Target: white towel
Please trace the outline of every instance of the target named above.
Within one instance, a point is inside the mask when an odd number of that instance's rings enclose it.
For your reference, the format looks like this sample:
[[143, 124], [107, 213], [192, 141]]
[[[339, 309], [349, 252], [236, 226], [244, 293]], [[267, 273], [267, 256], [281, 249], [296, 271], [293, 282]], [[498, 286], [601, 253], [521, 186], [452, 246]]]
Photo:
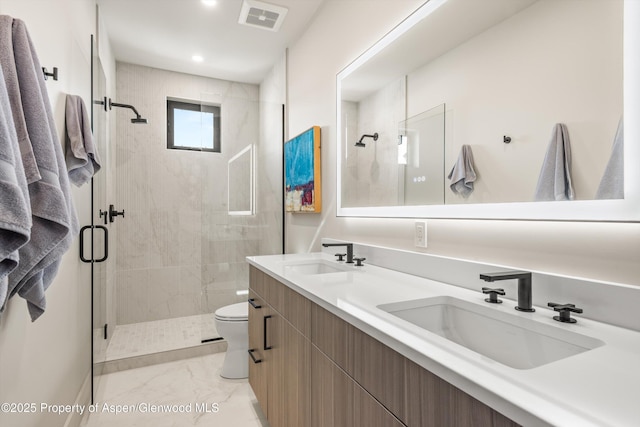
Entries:
[[614, 141], [611, 156], [607, 165], [596, 194], [596, 199], [624, 199], [624, 132], [623, 119], [621, 118], [619, 122]]
[[476, 181], [477, 177], [475, 170], [473, 156], [470, 146], [465, 144], [461, 148], [461, 150], [457, 160], [448, 176], [451, 181], [450, 187], [453, 192], [461, 195], [466, 198], [474, 191], [474, 182]]
[[70, 187], [61, 146], [58, 139], [52, 112], [40, 64], [24, 23], [15, 18], [12, 23], [12, 40], [16, 73], [20, 95], [21, 104], [14, 103], [16, 99], [11, 99], [13, 109], [21, 109], [24, 115], [28, 135], [41, 179], [28, 185], [33, 222], [30, 241], [19, 250], [19, 263], [16, 269], [9, 274], [9, 297], [17, 293], [26, 300], [32, 321], [36, 320], [44, 311], [46, 305], [44, 293], [55, 277], [63, 255], [69, 247], [79, 228], [76, 214], [70, 192]]
[[558, 122], [553, 129], [550, 142], [544, 160], [539, 177], [534, 197], [534, 201], [551, 201], [572, 200], [576, 197], [572, 185], [571, 172], [571, 151], [568, 131], [566, 125]]
[[8, 275], [17, 267], [19, 260], [18, 250], [29, 241], [32, 223], [28, 189], [22, 162], [22, 157], [11, 111], [11, 107], [1, 67], [0, 68], [0, 222], [0, 307], [4, 306], [8, 293]]
[[87, 111], [83, 100], [80, 96], [74, 95], [67, 95], [66, 100], [66, 132], [65, 157], [69, 178], [72, 183], [78, 187], [87, 183], [95, 173], [101, 169], [100, 159], [94, 143]]

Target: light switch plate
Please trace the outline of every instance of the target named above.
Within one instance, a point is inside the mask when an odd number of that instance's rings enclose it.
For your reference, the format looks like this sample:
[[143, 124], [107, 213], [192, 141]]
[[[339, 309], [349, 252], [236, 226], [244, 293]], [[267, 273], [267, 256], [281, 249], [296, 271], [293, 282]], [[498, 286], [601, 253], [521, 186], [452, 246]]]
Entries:
[[420, 247], [425, 248], [427, 247], [427, 231], [426, 222], [422, 221], [415, 222], [414, 243], [416, 247]]

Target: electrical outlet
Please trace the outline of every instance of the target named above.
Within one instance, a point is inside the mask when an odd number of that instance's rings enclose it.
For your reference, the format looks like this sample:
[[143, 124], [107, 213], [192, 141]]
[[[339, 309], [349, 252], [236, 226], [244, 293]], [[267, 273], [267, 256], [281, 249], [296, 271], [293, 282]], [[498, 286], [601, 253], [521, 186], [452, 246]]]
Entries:
[[419, 221], [415, 223], [414, 243], [416, 247], [420, 247], [425, 248], [427, 247], [427, 233], [426, 222]]

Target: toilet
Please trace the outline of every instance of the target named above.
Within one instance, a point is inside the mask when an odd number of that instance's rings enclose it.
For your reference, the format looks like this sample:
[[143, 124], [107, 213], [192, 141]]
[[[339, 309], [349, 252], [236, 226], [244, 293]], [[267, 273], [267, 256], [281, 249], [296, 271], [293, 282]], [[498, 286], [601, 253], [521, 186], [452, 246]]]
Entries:
[[219, 335], [227, 341], [227, 350], [221, 373], [222, 378], [234, 379], [247, 378], [249, 365], [248, 362], [248, 302], [243, 302], [222, 307], [215, 311], [215, 324]]

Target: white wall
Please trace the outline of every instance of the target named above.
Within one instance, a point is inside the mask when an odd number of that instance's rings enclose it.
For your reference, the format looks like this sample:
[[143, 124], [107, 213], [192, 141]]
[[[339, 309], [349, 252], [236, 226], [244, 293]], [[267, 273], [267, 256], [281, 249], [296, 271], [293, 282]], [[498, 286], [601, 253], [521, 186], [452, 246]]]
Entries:
[[[418, 251], [413, 245], [413, 220], [397, 219], [336, 218], [336, 181], [335, 177], [336, 137], [335, 76], [346, 65], [373, 44], [423, 2], [390, 0], [362, 1], [327, 0], [320, 9], [316, 18], [303, 35], [290, 49], [288, 75], [289, 135], [294, 135], [313, 125], [322, 125], [323, 198], [325, 202], [322, 213], [317, 215], [287, 215], [286, 230], [286, 249], [288, 253], [320, 250], [320, 237], [331, 237]], [[554, 273], [640, 285], [640, 224], [511, 221], [437, 220], [428, 220], [428, 248], [425, 252]], [[366, 19], [361, 18], [366, 10]]]
[[[12, 299], [0, 322], [0, 402], [26, 402], [60, 404], [72, 404], [90, 370], [91, 358], [91, 326], [90, 267], [79, 260], [77, 240], [65, 256], [57, 277], [46, 293], [48, 310], [34, 323], [30, 323], [25, 302], [19, 296]], [[60, 81], [48, 80], [47, 85], [60, 140], [63, 141], [65, 95], [69, 93], [83, 96], [86, 104], [90, 106], [90, 74], [91, 70], [90, 37], [94, 30], [95, 2], [82, 0], [0, 0], [0, 13], [22, 19], [27, 25], [42, 65], [48, 68], [59, 67]], [[16, 427], [39, 426], [62, 426], [67, 417], [44, 413], [24, 414], [8, 414], [0, 412], [0, 425]], [[86, 186], [79, 189], [73, 187], [72, 192], [81, 224], [89, 223], [90, 188]]]

